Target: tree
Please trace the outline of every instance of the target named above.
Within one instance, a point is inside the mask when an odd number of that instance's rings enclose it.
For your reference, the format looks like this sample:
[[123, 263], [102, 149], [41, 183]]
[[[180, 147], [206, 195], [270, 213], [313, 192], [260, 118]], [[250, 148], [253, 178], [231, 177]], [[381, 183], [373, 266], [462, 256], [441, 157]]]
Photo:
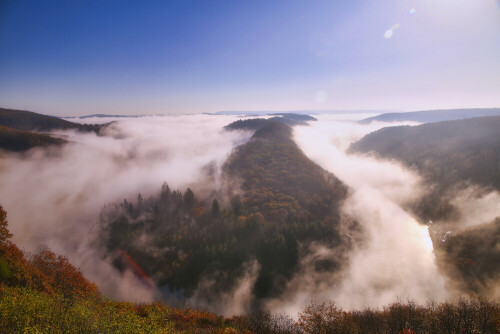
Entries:
[[161, 189], [160, 197], [162, 201], [167, 202], [169, 199], [171, 194], [171, 190], [167, 183], [165, 182], [164, 182]]
[[0, 204], [0, 242], [4, 242], [8, 239], [12, 237], [12, 235], [9, 231], [7, 227], [8, 226], [8, 222], [6, 218], [7, 214], [3, 209], [3, 208]]
[[184, 194], [184, 204], [188, 209], [192, 209], [195, 203], [195, 199], [193, 191], [189, 188], [188, 187], [186, 191]]
[[213, 216], [216, 217], [218, 216], [220, 211], [220, 207], [219, 203], [215, 198], [212, 202], [212, 204], [211, 211]]
[[242, 209], [242, 205], [240, 197], [238, 195], [231, 197], [231, 205], [233, 213], [235, 216], [239, 216], [241, 213]]

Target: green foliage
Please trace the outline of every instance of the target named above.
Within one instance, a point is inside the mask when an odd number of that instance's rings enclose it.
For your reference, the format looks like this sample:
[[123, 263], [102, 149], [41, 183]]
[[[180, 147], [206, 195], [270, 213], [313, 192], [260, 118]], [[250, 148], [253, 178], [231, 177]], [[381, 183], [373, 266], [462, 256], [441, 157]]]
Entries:
[[7, 261], [1, 258], [0, 259], [0, 282], [6, 281], [7, 280], [11, 277], [11, 273]]
[[0, 332], [5, 333], [133, 333], [175, 333], [173, 322], [168, 320], [168, 308], [157, 308], [153, 305], [138, 312], [138, 307], [132, 304], [115, 302], [102, 299], [90, 299], [68, 300], [62, 295], [52, 295], [24, 288], [0, 287]]

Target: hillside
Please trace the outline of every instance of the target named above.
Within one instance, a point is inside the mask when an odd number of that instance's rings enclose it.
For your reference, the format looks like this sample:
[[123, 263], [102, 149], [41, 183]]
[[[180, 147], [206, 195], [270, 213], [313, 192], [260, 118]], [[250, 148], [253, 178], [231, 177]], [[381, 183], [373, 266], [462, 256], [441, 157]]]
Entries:
[[74, 123], [66, 120], [51, 116], [36, 113], [28, 111], [0, 108], [0, 125], [14, 129], [25, 131], [35, 131], [46, 132], [54, 130], [66, 130], [73, 129], [86, 132], [97, 132], [105, 125], [94, 125]]
[[241, 186], [244, 192], [243, 200], [250, 207], [257, 206], [260, 211], [275, 218], [293, 216], [297, 214], [303, 218], [323, 218], [329, 215], [338, 215], [336, 204], [346, 197], [347, 189], [336, 177], [321, 168], [306, 157], [292, 139], [291, 128], [273, 120], [268, 120], [255, 133], [249, 142], [237, 148], [224, 167], [224, 172], [232, 179], [242, 180]]
[[452, 120], [457, 120], [469, 118], [491, 116], [500, 116], [500, 108], [492, 108], [488, 109], [460, 109], [438, 110], [433, 110], [409, 112], [391, 113], [387, 113], [364, 119], [358, 122], [362, 124], [368, 124], [374, 121], [385, 122], [395, 122], [410, 121], [422, 123], [436, 122]]
[[[127, 200], [108, 208], [101, 213], [102, 237], [101, 243], [107, 256], [114, 258], [117, 251], [125, 251], [158, 286], [168, 287], [167, 291], [182, 291], [185, 297], [195, 296], [200, 300], [217, 301], [226, 293], [235, 289], [239, 281], [249, 275], [252, 279], [251, 287], [252, 309], [258, 309], [260, 302], [267, 297], [278, 296], [297, 268], [300, 259], [313, 241], [321, 241], [333, 247], [343, 246], [339, 228], [342, 221], [338, 207], [347, 194], [347, 189], [341, 182], [308, 159], [291, 139], [291, 127], [272, 120], [267, 120], [265, 125], [255, 132], [249, 142], [238, 147], [229, 158], [223, 169], [222, 181], [224, 189], [207, 198], [199, 198], [190, 188], [183, 192], [170, 189], [165, 183], [159, 195], [145, 200], [140, 196], [133, 202]], [[341, 268], [343, 258], [339, 257], [318, 264], [318, 270], [336, 270]], [[200, 290], [200, 285], [209, 277], [211, 285]], [[149, 248], [143, 248], [141, 240], [147, 237]]]
[[268, 123], [269, 121], [273, 121], [284, 124], [289, 126], [302, 125], [306, 125], [310, 121], [316, 121], [317, 119], [313, 117], [307, 115], [303, 115], [287, 113], [283, 113], [279, 114], [275, 114], [276, 116], [266, 119], [262, 118], [244, 119], [236, 121], [224, 127], [227, 130], [257, 130]]
[[413, 127], [409, 126], [387, 127], [367, 135], [350, 147], [350, 152], [374, 153], [384, 158], [395, 159], [401, 161], [409, 167], [417, 169], [430, 183], [436, 184], [443, 189], [448, 189], [464, 182], [476, 184], [489, 188], [500, 190], [500, 116], [498, 117], [484, 117], [425, 124]]
[[481, 295], [485, 291], [484, 287], [500, 282], [499, 250], [498, 235], [500, 228], [498, 219], [491, 223], [479, 221], [480, 227], [463, 231], [457, 226], [460, 220], [459, 211], [451, 202], [457, 191], [469, 185], [479, 185], [484, 191], [493, 190], [500, 191], [500, 117], [483, 117], [434, 123], [416, 126], [388, 127], [367, 135], [350, 147], [350, 152], [371, 153], [387, 159], [394, 159], [419, 172], [430, 187], [430, 191], [412, 205], [411, 210], [424, 222], [435, 221], [430, 226], [435, 247], [442, 252], [440, 264], [444, 266], [451, 276], [462, 280], [465, 290]]
[[461, 231], [456, 232], [448, 232], [444, 238], [440, 234], [442, 246], [444, 250], [441, 255], [442, 261], [448, 268], [456, 278], [460, 277], [465, 289], [471, 291], [476, 294], [484, 296], [490, 291], [494, 291], [494, 286], [500, 282], [500, 216], [493, 221]]
[[359, 333], [431, 333], [435, 334], [454, 333], [475, 333], [486, 334], [497, 333], [500, 328], [500, 307], [498, 303], [472, 300], [462, 301], [456, 304], [444, 303], [424, 307], [409, 301], [405, 303], [398, 302], [377, 310], [367, 309], [347, 312], [335, 306], [333, 302], [318, 304], [312, 303], [299, 313], [297, 321], [286, 315], [260, 311], [227, 318], [203, 310], [183, 309], [174, 308], [160, 302], [136, 304], [112, 301], [102, 296], [98, 288], [64, 257], [47, 250], [42, 250], [27, 257], [10, 239], [6, 214], [0, 204], [0, 333], [48, 333], [52, 334], [73, 333], [142, 333], [182, 334], [186, 333], [255, 334], [274, 334]]
[[20, 152], [28, 150], [34, 147], [46, 147], [50, 145], [60, 145], [65, 143], [66, 141], [62, 139], [52, 137], [48, 135], [35, 133], [34, 132], [24, 131], [13, 129], [0, 125], [0, 149], [8, 150], [9, 151]]

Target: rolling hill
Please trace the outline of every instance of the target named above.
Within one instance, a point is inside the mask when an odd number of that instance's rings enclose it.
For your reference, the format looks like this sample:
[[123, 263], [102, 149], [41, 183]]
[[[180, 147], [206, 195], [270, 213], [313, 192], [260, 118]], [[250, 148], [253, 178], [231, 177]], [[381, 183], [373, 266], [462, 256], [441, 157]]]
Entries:
[[368, 124], [374, 121], [385, 122], [393, 122], [410, 121], [424, 123], [464, 119], [469, 118], [491, 116], [500, 116], [500, 108], [492, 108], [486, 109], [460, 109], [438, 110], [392, 113], [386, 113], [358, 121], [362, 124]]
[[94, 125], [74, 123], [66, 120], [51, 116], [36, 113], [28, 111], [0, 108], [0, 125], [14, 129], [25, 131], [33, 131], [46, 132], [54, 130], [68, 130], [73, 129], [86, 132], [98, 132], [104, 125]]
[[65, 143], [66, 141], [62, 139], [53, 137], [45, 134], [41, 134], [32, 132], [13, 129], [0, 125], [0, 148], [9, 151], [20, 152], [28, 150], [35, 147], [46, 147], [50, 145], [60, 145]]
[[430, 183], [436, 184], [443, 189], [447, 189], [465, 182], [500, 190], [500, 116], [496, 117], [484, 117], [433, 123], [416, 126], [409, 126], [387, 127], [367, 135], [350, 147], [350, 152], [374, 153], [384, 158], [399, 160], [409, 167], [417, 169]]

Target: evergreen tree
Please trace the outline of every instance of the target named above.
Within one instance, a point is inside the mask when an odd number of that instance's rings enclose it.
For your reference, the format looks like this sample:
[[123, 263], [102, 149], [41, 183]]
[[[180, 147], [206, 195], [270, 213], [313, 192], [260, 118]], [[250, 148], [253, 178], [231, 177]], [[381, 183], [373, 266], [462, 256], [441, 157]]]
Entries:
[[220, 207], [219, 203], [215, 198], [212, 202], [212, 204], [211, 211], [213, 216], [216, 217], [218, 216], [220, 211]]
[[184, 204], [186, 207], [189, 210], [193, 208], [195, 203], [195, 199], [193, 191], [189, 188], [188, 188], [184, 194]]

